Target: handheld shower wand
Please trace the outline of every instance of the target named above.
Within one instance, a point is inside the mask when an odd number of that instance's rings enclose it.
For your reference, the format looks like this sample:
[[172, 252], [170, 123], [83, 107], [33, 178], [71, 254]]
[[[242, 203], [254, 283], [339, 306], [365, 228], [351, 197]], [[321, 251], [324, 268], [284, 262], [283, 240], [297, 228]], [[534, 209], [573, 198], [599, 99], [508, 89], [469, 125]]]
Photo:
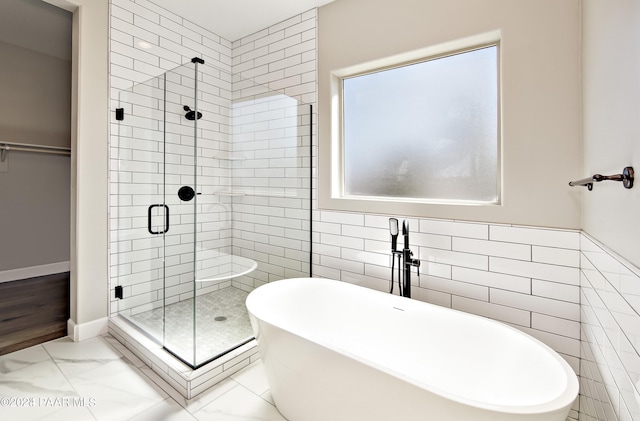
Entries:
[[396, 218], [389, 218], [389, 227], [391, 235], [392, 245], [391, 249], [393, 253], [394, 252], [397, 251], [397, 238], [399, 234], [399, 230], [398, 221]]

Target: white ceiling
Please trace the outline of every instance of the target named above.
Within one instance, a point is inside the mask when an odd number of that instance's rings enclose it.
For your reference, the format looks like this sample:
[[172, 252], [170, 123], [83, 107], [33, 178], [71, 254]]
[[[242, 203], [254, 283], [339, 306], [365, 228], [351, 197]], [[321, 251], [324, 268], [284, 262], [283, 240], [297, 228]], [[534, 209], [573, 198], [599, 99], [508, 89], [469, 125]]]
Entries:
[[150, 0], [154, 3], [230, 41], [234, 41], [313, 8], [329, 3], [335, 0]]

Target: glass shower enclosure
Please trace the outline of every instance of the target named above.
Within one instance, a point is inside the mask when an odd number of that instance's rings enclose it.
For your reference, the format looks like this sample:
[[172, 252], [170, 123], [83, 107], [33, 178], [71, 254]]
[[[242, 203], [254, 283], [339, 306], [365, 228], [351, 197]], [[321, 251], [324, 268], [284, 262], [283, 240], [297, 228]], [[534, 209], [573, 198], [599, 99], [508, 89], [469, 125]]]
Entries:
[[120, 92], [112, 131], [110, 201], [111, 314], [121, 316], [160, 343], [169, 352], [194, 369], [250, 341], [253, 337], [245, 305], [247, 293], [264, 283], [285, 278], [310, 276], [311, 237], [311, 106], [251, 81], [238, 78], [195, 57], [191, 62]]

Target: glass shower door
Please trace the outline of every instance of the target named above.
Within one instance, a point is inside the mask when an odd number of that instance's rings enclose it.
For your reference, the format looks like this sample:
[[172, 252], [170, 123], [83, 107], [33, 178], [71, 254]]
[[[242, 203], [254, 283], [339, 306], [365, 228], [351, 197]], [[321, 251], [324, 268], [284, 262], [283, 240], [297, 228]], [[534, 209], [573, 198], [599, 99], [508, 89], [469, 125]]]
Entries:
[[164, 75], [120, 91], [115, 129], [117, 136], [112, 139], [112, 146], [118, 152], [112, 152], [111, 169], [111, 270], [115, 283], [113, 300], [119, 315], [129, 320], [160, 342], [164, 335], [164, 280], [165, 236], [170, 227], [170, 214], [164, 199]]
[[196, 212], [199, 191], [196, 169], [197, 131], [198, 113], [196, 100], [197, 84], [195, 75], [197, 71], [195, 63], [188, 63], [165, 74], [164, 125], [165, 158], [164, 171], [165, 176], [164, 191], [164, 202], [170, 211], [169, 219], [171, 227], [164, 235], [165, 243], [164, 310], [164, 348], [188, 364], [194, 367], [196, 358], [195, 336], [195, 247], [197, 219]]
[[189, 63], [120, 93], [119, 104], [122, 120], [118, 120], [118, 152], [112, 177], [118, 178], [112, 193], [112, 225], [116, 251], [112, 250], [112, 270], [116, 271], [117, 287], [122, 287], [122, 299], [117, 299], [118, 313], [152, 336], [170, 352], [188, 364], [193, 365], [195, 360], [194, 251], [196, 218], [195, 121], [189, 118], [191, 108], [195, 108], [195, 94], [194, 63]]

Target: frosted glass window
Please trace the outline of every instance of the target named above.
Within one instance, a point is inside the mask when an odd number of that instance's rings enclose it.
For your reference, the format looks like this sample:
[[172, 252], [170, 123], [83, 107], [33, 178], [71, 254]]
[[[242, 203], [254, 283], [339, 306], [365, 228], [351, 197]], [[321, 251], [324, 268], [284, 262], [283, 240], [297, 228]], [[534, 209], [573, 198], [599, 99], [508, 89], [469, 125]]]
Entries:
[[417, 63], [342, 79], [343, 123], [343, 196], [367, 196], [409, 198], [443, 201], [466, 201], [495, 203], [499, 201], [498, 70], [498, 47], [495, 45]]

